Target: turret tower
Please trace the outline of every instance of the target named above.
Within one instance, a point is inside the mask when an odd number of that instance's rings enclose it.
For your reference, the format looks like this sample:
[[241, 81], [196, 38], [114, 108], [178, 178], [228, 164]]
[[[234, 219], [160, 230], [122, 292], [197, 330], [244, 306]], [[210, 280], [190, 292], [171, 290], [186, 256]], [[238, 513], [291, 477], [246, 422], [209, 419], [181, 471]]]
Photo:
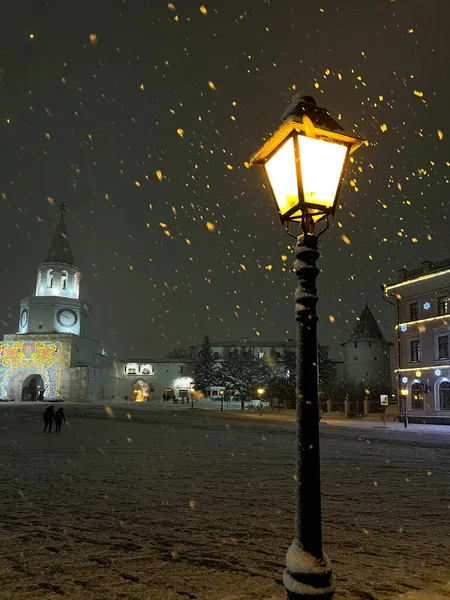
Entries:
[[35, 296], [24, 298], [20, 304], [19, 327], [18, 333], [69, 333], [89, 338], [89, 327], [90, 307], [79, 299], [81, 271], [76, 265], [68, 237], [64, 219], [65, 207], [63, 203], [60, 208], [60, 218], [52, 238], [51, 243], [44, 259], [38, 266]]
[[393, 344], [386, 340], [377, 322], [369, 308], [367, 303], [348, 341], [341, 344], [344, 349], [344, 378], [349, 381], [389, 388], [392, 382], [390, 359], [390, 349]]

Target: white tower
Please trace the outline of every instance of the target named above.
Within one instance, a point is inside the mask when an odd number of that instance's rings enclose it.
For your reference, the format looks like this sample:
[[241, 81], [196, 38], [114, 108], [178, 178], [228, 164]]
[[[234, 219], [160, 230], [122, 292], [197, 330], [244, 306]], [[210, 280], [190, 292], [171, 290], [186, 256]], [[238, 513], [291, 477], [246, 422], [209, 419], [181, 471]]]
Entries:
[[350, 381], [383, 387], [389, 389], [392, 384], [392, 380], [390, 360], [390, 349], [393, 344], [387, 341], [369, 308], [367, 303], [348, 341], [341, 344], [344, 349], [344, 378]]
[[64, 221], [65, 207], [62, 203], [60, 219], [55, 231], [48, 251], [43, 261], [38, 266], [36, 290], [35, 296], [24, 298], [20, 304], [19, 327], [18, 333], [69, 333], [84, 337], [89, 337], [89, 327], [90, 307], [79, 299], [81, 270], [76, 266], [70, 245]]

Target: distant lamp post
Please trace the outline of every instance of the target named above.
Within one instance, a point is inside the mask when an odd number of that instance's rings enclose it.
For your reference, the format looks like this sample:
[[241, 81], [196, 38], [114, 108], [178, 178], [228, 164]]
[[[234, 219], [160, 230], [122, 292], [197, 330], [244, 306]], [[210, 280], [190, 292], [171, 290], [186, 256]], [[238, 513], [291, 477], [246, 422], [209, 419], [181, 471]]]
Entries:
[[299, 222], [302, 231], [295, 248], [296, 259], [294, 265], [298, 280], [296, 292], [296, 319], [298, 323], [296, 388], [297, 400], [297, 429], [295, 538], [287, 552], [286, 567], [283, 578], [288, 600], [325, 599], [333, 597], [334, 589], [331, 566], [322, 548], [319, 436], [319, 413], [317, 367], [318, 362], [316, 305], [318, 300], [316, 287], [318, 250], [318, 237], [315, 233], [315, 223], [334, 215], [344, 174], [350, 155], [365, 141], [347, 132], [331, 117], [326, 109], [318, 107], [312, 97], [297, 96], [285, 112], [280, 127], [251, 158], [250, 164], [263, 166], [282, 223]]
[[401, 395], [403, 399], [404, 407], [404, 427], [407, 428], [408, 426], [408, 411], [407, 407], [408, 399], [407, 401], [408, 395], [408, 390], [405, 386], [401, 390]]
[[223, 408], [224, 396], [225, 392], [223, 389], [219, 391], [219, 393], [221, 400], [221, 412], [223, 412]]

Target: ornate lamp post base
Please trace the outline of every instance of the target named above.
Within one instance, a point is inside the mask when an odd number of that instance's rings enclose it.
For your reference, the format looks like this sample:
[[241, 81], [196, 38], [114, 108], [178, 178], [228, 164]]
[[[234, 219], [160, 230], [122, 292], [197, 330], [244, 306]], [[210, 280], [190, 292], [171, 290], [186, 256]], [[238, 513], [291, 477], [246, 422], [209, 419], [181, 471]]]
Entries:
[[294, 540], [291, 545], [287, 553], [286, 560], [286, 569], [283, 575], [283, 582], [287, 592], [287, 600], [331, 600], [334, 593], [334, 581], [330, 562], [324, 553], [322, 560], [318, 560], [313, 556], [300, 548], [296, 540]]

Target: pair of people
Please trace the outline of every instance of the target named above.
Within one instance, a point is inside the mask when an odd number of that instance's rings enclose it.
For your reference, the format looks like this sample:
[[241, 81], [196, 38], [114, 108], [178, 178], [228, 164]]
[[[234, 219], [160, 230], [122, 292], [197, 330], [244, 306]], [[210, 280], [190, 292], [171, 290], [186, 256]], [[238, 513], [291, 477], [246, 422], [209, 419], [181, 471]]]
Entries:
[[48, 431], [50, 434], [52, 430], [53, 420], [55, 423], [55, 428], [56, 432], [61, 432], [62, 421], [66, 421], [64, 412], [62, 407], [58, 409], [55, 414], [54, 405], [50, 405], [44, 412], [43, 418], [44, 422], [44, 433], [46, 432], [48, 427]]

